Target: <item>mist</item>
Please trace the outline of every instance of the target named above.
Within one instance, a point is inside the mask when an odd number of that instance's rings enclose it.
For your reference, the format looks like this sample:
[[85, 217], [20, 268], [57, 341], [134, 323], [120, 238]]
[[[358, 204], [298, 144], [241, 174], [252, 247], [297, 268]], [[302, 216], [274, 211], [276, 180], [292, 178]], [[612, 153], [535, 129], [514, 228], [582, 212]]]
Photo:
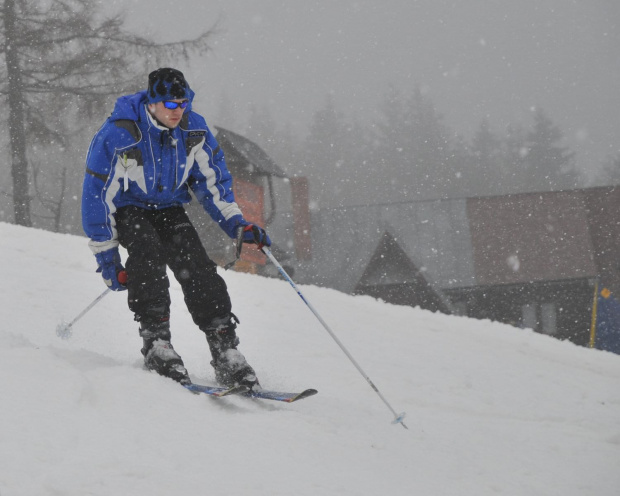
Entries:
[[492, 130], [502, 134], [508, 125], [529, 125], [534, 111], [542, 107], [563, 133], [566, 146], [575, 152], [576, 166], [594, 184], [603, 162], [620, 151], [620, 60], [616, 55], [620, 40], [620, 4], [612, 0], [572, 1], [560, 0], [486, 1], [482, 0], [460, 1], [436, 0], [378, 2], [374, 0], [335, 2], [322, 0], [311, 2], [272, 0], [253, 2], [245, 0], [196, 2], [188, 0], [171, 3], [156, 0], [138, 0], [128, 6], [121, 2], [112, 4], [126, 12], [126, 26], [162, 39], [183, 39], [215, 26], [211, 51], [182, 68], [197, 93], [196, 106], [211, 122], [224, 121], [244, 131], [254, 108], [268, 108], [279, 130], [288, 130], [301, 139], [307, 132], [315, 112], [331, 97], [340, 112], [369, 125], [380, 119], [378, 107], [390, 85], [407, 95], [418, 87], [436, 106], [450, 130], [469, 141], [482, 120], [487, 119]]

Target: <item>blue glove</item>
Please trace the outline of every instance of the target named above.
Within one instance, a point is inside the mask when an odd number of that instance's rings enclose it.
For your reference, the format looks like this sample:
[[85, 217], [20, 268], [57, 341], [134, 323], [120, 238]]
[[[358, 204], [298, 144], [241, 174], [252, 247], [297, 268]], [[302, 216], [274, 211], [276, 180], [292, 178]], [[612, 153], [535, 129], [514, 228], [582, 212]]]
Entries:
[[252, 223], [248, 223], [244, 221], [241, 225], [241, 227], [243, 230], [243, 242], [257, 244], [259, 250], [264, 246], [271, 247], [271, 241], [269, 237], [264, 229]]
[[99, 267], [96, 271], [101, 273], [105, 283], [112, 291], [122, 291], [126, 290], [127, 274], [122, 264], [118, 249], [117, 247], [98, 253], [95, 256]]

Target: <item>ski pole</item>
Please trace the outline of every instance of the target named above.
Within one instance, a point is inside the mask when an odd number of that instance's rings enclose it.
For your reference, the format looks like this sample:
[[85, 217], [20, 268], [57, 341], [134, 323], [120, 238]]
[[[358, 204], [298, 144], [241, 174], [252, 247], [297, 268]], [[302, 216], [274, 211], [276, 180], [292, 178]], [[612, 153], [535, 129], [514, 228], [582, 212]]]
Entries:
[[369, 377], [327, 324], [301, 292], [297, 286], [268, 248], [262, 247], [261, 249], [276, 267], [280, 273], [288, 282], [330, 335], [349, 359], [391, 412], [394, 416], [393, 424], [401, 424], [404, 428], [409, 429], [403, 421], [405, 413], [398, 414], [375, 385]]
[[63, 339], [69, 339], [72, 333], [71, 331], [71, 327], [100, 301], [104, 297], [112, 290], [109, 288], [102, 293], [92, 302], [76, 317], [68, 324], [63, 322], [57, 326], [56, 331], [57, 336]]
[[243, 246], [243, 228], [240, 226], [237, 231], [237, 234], [235, 240], [235, 259], [223, 266], [226, 271], [227, 270], [234, 266], [239, 259], [240, 259], [241, 253]]

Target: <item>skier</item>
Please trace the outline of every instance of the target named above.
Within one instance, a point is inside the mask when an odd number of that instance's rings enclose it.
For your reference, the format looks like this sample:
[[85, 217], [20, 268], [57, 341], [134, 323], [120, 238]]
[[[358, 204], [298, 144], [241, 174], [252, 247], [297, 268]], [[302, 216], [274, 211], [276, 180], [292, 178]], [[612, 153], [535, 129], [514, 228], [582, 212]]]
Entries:
[[[191, 201], [189, 188], [207, 212], [231, 238], [235, 238], [241, 228], [244, 242], [270, 247], [271, 241], [264, 229], [246, 220], [234, 199], [231, 176], [226, 166], [224, 155], [203, 117], [192, 110], [193, 92], [181, 72], [171, 68], [160, 68], [149, 74], [148, 89], [118, 98], [113, 112], [93, 138], [87, 156], [82, 201], [83, 228], [90, 240], [89, 244], [107, 286], [114, 291], [128, 290], [128, 306], [135, 316], [143, 342], [142, 352], [146, 367], [183, 384], [191, 383], [182, 359], [171, 345], [169, 282], [165, 271], [169, 266], [182, 288], [186, 305], [196, 325], [205, 333], [217, 381], [226, 386], [243, 385], [251, 388], [258, 383], [255, 372], [237, 348], [239, 341], [236, 332], [238, 321], [231, 310], [231, 303], [225, 282], [216, 272], [216, 265], [208, 256], [182, 205]], [[126, 269], [122, 264], [118, 248], [120, 243], [127, 251]]]

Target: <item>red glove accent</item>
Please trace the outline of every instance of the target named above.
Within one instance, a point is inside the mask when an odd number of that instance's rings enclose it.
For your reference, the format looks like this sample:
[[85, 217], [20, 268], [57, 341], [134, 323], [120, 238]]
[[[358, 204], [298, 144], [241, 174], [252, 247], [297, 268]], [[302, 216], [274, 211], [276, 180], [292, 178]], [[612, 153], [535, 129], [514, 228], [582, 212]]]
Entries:
[[243, 231], [243, 241], [246, 243], [252, 243], [258, 245], [258, 249], [260, 249], [264, 246], [271, 246], [271, 241], [265, 230], [254, 224], [249, 224], [244, 226]]
[[124, 269], [117, 274], [117, 279], [120, 284], [124, 286], [126, 286], [127, 282], [127, 273]]

